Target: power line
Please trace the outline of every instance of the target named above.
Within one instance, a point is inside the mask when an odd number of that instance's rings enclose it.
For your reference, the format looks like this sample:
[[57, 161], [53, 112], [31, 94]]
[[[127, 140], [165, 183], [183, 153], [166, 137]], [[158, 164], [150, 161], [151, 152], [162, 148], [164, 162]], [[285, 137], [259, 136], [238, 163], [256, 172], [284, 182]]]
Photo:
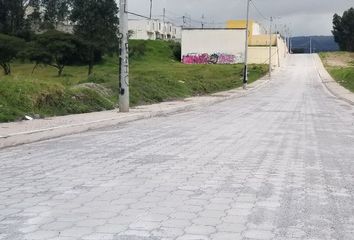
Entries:
[[140, 14], [139, 14], [127, 11], [125, 12], [128, 13], [128, 14], [140, 17], [147, 19], [149, 19], [151, 18]]
[[250, 0], [252, 1], [250, 1], [253, 6], [258, 13], [263, 19], [268, 21], [270, 19], [264, 16], [264, 15], [258, 8], [255, 4], [254, 1]]

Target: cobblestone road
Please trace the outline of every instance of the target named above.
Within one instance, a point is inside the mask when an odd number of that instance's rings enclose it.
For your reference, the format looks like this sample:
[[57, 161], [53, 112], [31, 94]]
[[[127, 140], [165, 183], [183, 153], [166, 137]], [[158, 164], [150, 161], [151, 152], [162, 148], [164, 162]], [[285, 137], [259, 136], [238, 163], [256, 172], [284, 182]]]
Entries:
[[236, 240], [240, 239], [287, 240], [315, 240], [354, 239], [354, 107], [335, 99], [325, 91], [320, 82], [314, 67], [312, 57], [308, 55], [291, 56], [287, 67], [278, 72], [270, 84], [251, 95], [185, 113], [135, 122], [112, 128], [1, 150], [0, 155], [0, 239], [13, 240], [92, 240], [110, 239], [119, 240]]

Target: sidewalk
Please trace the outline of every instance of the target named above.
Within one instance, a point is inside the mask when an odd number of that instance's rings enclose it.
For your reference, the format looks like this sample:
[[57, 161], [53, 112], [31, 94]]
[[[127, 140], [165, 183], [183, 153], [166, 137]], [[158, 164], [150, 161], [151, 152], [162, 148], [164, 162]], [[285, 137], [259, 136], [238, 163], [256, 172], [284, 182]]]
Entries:
[[317, 69], [317, 71], [323, 83], [331, 94], [332, 94], [338, 98], [347, 102], [352, 105], [354, 105], [354, 93], [340, 85], [340, 84], [333, 79], [325, 68], [318, 54], [315, 54], [314, 57], [315, 64]]
[[90, 113], [47, 118], [45, 119], [0, 124], [0, 149], [13, 146], [30, 143], [83, 132], [90, 130], [117, 125], [123, 123], [149, 118], [191, 110], [200, 107], [206, 106], [230, 99], [245, 96], [269, 82], [269, 78], [265, 77], [249, 85], [246, 91], [241, 88], [205, 96], [188, 98], [180, 101], [166, 102], [151, 105], [141, 106], [134, 108], [128, 113], [120, 113], [117, 110]]

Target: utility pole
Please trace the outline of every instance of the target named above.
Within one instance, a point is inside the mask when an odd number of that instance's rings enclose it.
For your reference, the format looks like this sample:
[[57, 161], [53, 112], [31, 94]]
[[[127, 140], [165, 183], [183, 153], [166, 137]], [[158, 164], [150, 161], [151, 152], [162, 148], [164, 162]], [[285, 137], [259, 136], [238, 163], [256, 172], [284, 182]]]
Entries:
[[310, 36], [310, 54], [312, 54], [312, 38]]
[[204, 28], [204, 13], [202, 16], [202, 19], [201, 24], [203, 30]]
[[166, 13], [166, 9], [164, 7], [163, 9], [163, 23], [165, 23]]
[[128, 33], [128, 25], [127, 0], [120, 0], [119, 16], [120, 18], [119, 30], [120, 36], [120, 49], [119, 66], [120, 70], [119, 83], [119, 108], [120, 112], [129, 112], [129, 101], [130, 103], [129, 94], [129, 56]]
[[150, 0], [150, 19], [152, 19], [152, 10], [153, 4], [153, 0]]
[[271, 79], [272, 65], [272, 27], [273, 17], [270, 17], [270, 24], [269, 35], [270, 39], [269, 44], [269, 76]]
[[248, 79], [248, 46], [249, 28], [249, 19], [250, 1], [252, 0], [247, 0], [247, 10], [246, 27], [246, 31], [245, 48], [245, 59], [244, 63], [243, 78], [243, 89], [247, 89]]

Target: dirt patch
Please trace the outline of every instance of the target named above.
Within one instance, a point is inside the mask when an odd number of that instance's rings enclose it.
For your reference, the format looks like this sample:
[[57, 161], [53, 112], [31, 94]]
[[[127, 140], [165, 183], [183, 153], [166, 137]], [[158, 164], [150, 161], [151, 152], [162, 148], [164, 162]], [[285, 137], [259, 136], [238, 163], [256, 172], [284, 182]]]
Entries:
[[324, 60], [326, 65], [332, 67], [346, 67], [353, 66], [354, 64], [354, 53], [344, 52], [337, 52], [333, 53], [327, 53], [325, 54], [325, 58]]

